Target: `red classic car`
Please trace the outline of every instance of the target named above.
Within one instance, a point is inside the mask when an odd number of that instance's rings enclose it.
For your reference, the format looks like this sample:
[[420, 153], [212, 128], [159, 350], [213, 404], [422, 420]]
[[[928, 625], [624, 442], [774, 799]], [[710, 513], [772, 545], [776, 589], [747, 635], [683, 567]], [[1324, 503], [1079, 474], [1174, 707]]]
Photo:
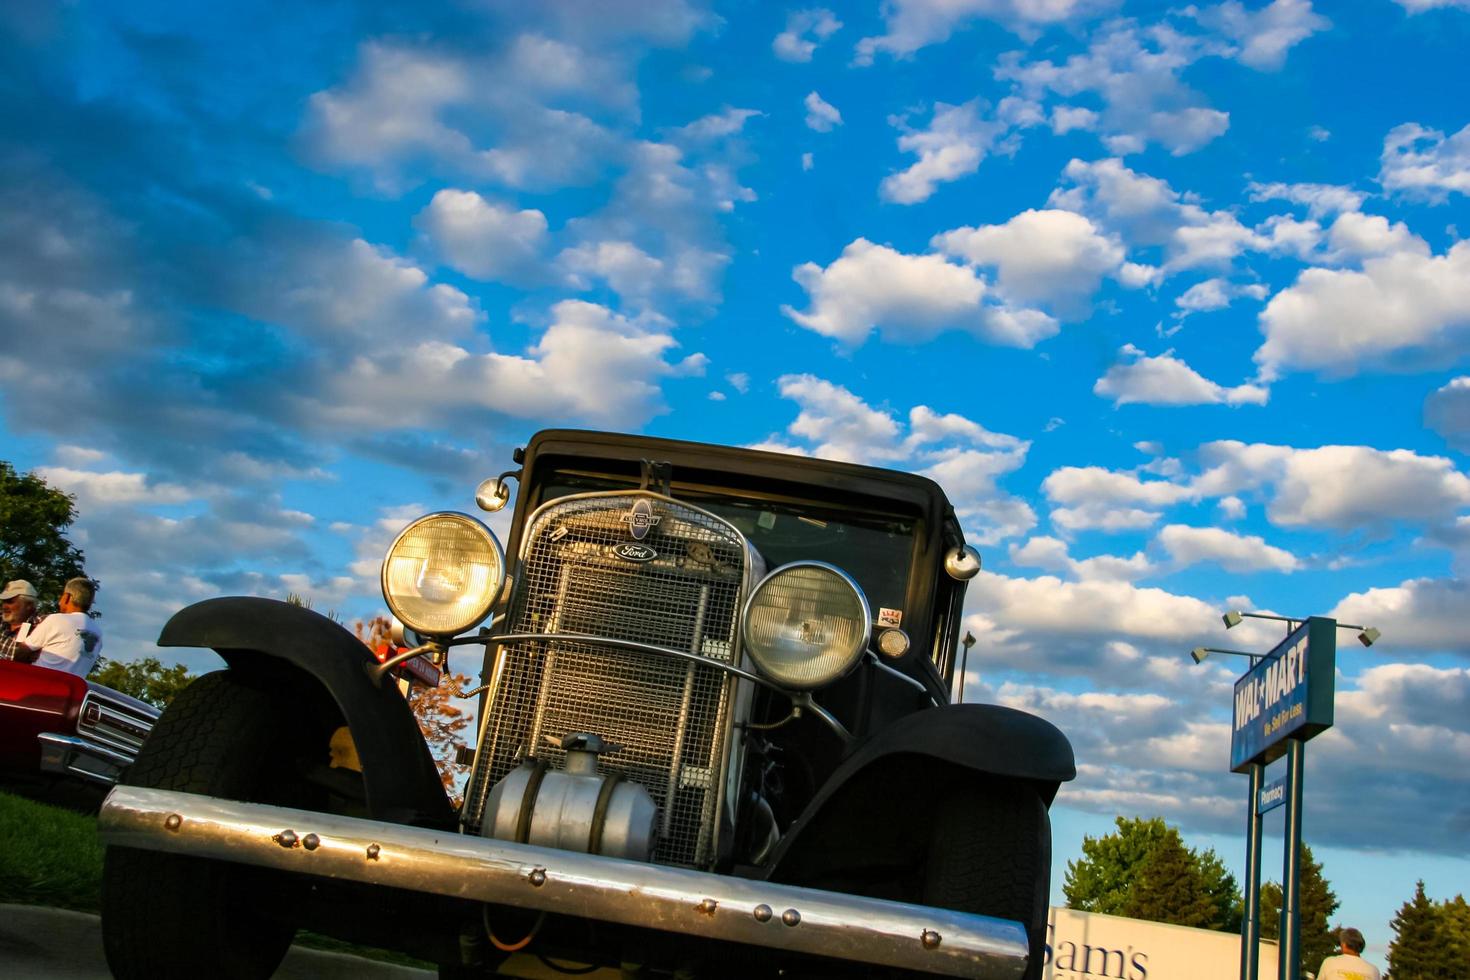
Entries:
[[77, 779], [99, 786], [110, 786], [133, 760], [161, 712], [148, 703], [63, 671], [0, 659], [0, 780], [13, 784], [39, 785]]

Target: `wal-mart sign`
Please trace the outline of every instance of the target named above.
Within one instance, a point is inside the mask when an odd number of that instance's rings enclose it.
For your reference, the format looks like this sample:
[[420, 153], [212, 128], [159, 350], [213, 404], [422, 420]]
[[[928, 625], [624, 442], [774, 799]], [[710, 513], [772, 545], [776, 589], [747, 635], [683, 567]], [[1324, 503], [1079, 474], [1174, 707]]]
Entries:
[[1287, 737], [1305, 740], [1333, 725], [1336, 624], [1332, 619], [1312, 616], [1235, 683], [1231, 759], [1231, 770], [1242, 773], [1253, 763], [1268, 763], [1285, 753]]

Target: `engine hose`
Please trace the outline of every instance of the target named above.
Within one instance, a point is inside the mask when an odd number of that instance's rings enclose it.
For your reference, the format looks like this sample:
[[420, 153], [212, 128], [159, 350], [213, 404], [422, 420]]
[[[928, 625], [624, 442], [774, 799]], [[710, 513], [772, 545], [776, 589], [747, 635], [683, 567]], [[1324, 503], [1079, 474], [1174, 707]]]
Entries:
[[546, 915], [544, 911], [539, 913], [535, 922], [525, 937], [514, 943], [505, 943], [495, 935], [489, 920], [489, 906], [482, 908], [482, 919], [487, 937], [497, 950], [508, 953], [518, 952], [528, 946], [536, 936], [544, 921]]

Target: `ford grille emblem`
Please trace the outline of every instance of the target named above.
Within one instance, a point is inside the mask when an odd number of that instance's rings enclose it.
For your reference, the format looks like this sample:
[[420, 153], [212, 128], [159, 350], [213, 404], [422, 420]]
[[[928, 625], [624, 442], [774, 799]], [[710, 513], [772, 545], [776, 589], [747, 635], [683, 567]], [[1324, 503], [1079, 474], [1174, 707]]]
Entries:
[[625, 543], [615, 547], [614, 552], [619, 558], [629, 561], [642, 563], [650, 561], [657, 557], [657, 551], [650, 547], [635, 543]]
[[633, 538], [640, 541], [645, 537], [650, 529], [656, 527], [661, 521], [661, 517], [653, 513], [650, 501], [646, 499], [639, 499], [633, 505], [630, 511], [620, 518], [621, 522], [629, 525], [629, 529]]

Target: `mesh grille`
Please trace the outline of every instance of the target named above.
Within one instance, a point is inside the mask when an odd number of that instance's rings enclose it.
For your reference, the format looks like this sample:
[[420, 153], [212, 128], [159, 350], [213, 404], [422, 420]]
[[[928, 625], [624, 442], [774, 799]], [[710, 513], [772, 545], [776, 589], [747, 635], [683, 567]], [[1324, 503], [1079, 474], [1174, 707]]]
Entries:
[[[467, 822], [478, 827], [490, 788], [527, 755], [562, 764], [561, 737], [572, 732], [590, 732], [622, 747], [600, 759], [603, 771], [616, 771], [647, 789], [660, 809], [660, 835], [655, 861], [697, 867], [712, 862], [717, 799], [733, 688], [724, 672], [685, 660], [616, 649], [588, 641], [540, 640], [505, 646], [500, 680], [487, 708], [487, 721], [467, 797]], [[517, 570], [507, 632], [586, 634], [673, 648], [730, 663], [746, 559], [745, 542], [730, 526], [702, 512], [658, 496], [621, 493], [574, 498], [544, 509], [527, 531], [524, 557]], [[651, 500], [657, 522], [639, 543], [630, 534], [628, 517], [635, 500]]]

